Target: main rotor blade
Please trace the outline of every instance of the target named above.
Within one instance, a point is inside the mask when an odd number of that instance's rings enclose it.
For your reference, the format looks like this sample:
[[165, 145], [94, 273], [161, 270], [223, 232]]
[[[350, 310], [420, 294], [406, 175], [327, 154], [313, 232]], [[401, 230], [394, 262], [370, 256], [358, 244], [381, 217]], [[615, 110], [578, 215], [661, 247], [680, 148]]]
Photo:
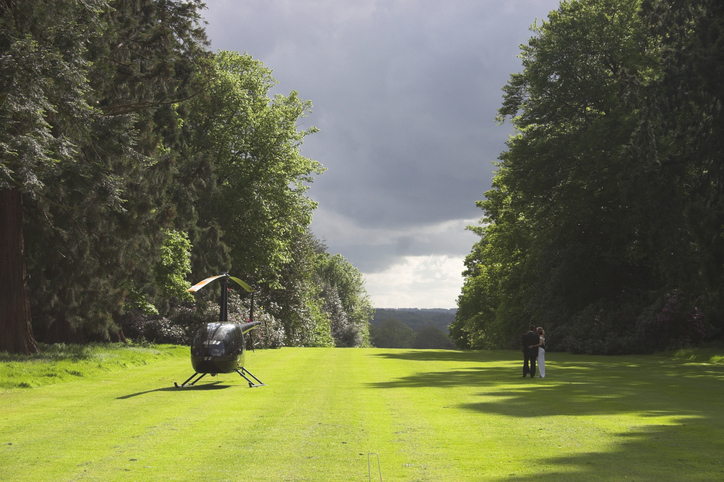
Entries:
[[195, 292], [199, 290], [211, 282], [219, 278], [226, 276], [227, 275], [219, 275], [213, 277], [207, 278], [201, 281], [194, 285], [186, 291], [192, 292]]
[[231, 280], [233, 280], [234, 281], [248, 292], [252, 292], [253, 290], [251, 287], [240, 279], [232, 276], [229, 276]]
[[227, 276], [248, 292], [253, 292], [253, 289], [246, 283], [240, 279], [226, 274], [216, 276], [207, 278], [199, 282], [191, 287], [186, 291], [195, 292], [199, 290], [211, 282], [219, 278]]

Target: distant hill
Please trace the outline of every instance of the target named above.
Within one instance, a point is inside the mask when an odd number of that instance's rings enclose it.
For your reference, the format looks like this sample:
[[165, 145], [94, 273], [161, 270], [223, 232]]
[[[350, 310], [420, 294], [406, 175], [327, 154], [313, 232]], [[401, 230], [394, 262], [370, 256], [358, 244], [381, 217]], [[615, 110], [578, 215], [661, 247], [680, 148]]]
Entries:
[[421, 329], [428, 326], [434, 326], [444, 333], [448, 334], [448, 328], [454, 319], [457, 309], [428, 309], [406, 308], [397, 308], [393, 309], [385, 308], [376, 308], [374, 317], [371, 323], [375, 326], [388, 319], [396, 319], [417, 332]]

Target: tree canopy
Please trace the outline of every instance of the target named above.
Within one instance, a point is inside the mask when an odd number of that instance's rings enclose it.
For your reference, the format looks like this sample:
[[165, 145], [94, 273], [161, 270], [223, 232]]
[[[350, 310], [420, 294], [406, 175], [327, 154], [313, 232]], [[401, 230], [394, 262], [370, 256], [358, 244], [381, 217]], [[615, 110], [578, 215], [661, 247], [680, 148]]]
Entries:
[[534, 36], [521, 49], [523, 72], [510, 75], [498, 121], [510, 120], [517, 131], [500, 158], [492, 189], [478, 205], [486, 212], [479, 226], [471, 227], [481, 238], [466, 259], [465, 283], [459, 299], [459, 311], [450, 331], [459, 346], [486, 347], [518, 346], [516, 340], [531, 322], [546, 327], [548, 347], [588, 353], [617, 353], [654, 350], [722, 335], [722, 300], [721, 294], [724, 214], [717, 205], [722, 188], [717, 173], [721, 133], [721, 89], [702, 60], [720, 66], [722, 8], [709, 0], [686, 2], [602, 0], [564, 0], [545, 22], [532, 26]]
[[[0, 248], [0, 350], [31, 352], [37, 350], [35, 339], [46, 342], [77, 342], [124, 338], [122, 324], [125, 316], [189, 316], [179, 307], [192, 302], [185, 290], [191, 281], [229, 271], [253, 284], [267, 314], [279, 318], [277, 344], [332, 345], [330, 323], [315, 273], [318, 258], [317, 243], [309, 229], [316, 203], [305, 194], [311, 181], [325, 169], [299, 152], [303, 139], [317, 129], [299, 129], [300, 119], [309, 113], [312, 105], [295, 93], [270, 97], [269, 92], [276, 82], [261, 61], [237, 52], [210, 53], [202, 23], [202, 1], [158, 0], [31, 0], [0, 3]], [[345, 308], [360, 332], [359, 345], [366, 341], [365, 304], [354, 298], [361, 296], [361, 277], [356, 286], [340, 286], [338, 292], [357, 301]]]

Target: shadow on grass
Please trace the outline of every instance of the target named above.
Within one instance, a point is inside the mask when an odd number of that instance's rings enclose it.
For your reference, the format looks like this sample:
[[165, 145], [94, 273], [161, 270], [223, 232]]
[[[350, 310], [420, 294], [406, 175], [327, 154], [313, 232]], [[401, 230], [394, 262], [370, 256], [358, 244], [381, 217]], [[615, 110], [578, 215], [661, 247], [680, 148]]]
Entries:
[[231, 387], [231, 385], [222, 385], [220, 381], [210, 383], [183, 387], [172, 386], [143, 391], [118, 397], [119, 400], [126, 399], [157, 392], [174, 392], [181, 393], [191, 391], [204, 391], [225, 389]]
[[712, 441], [698, 439], [690, 434], [685, 434], [687, 419], [682, 419], [675, 425], [665, 425], [645, 427], [619, 434], [609, 450], [602, 452], [592, 452], [567, 455], [565, 447], [560, 449], [561, 455], [536, 460], [536, 473], [532, 475], [520, 475], [512, 473], [508, 476], [495, 480], [510, 480], [526, 482], [549, 482], [594, 480], [617, 481], [622, 480], [645, 481], [687, 481], [706, 482], [714, 480], [724, 480], [724, 465], [716, 448], [710, 447], [703, 452], [702, 449]]
[[[531, 419], [532, 426], [554, 431], [551, 440], [558, 445], [560, 454], [552, 457], [535, 457], [535, 446], [530, 448], [537, 472], [535, 476], [511, 475], [503, 479], [531, 481], [586, 480], [724, 480], [724, 444], [718, 434], [724, 429], [724, 366], [690, 364], [668, 358], [651, 356], [595, 357], [552, 353], [547, 361], [547, 379], [522, 378], [522, 356], [514, 352], [479, 352], [401, 351], [372, 355], [389, 359], [429, 362], [430, 369], [397, 379], [372, 383], [373, 387], [381, 389], [480, 387], [472, 402], [461, 404], [457, 408], [482, 414]], [[556, 417], [580, 417], [584, 420], [615, 415], [660, 418], [662, 422], [620, 428], [608, 450], [594, 453], [574, 453], [581, 444], [580, 437], [596, 436], [595, 430], [586, 434], [572, 430], [570, 426], [555, 427]]]
[[517, 352], [513, 351], [498, 351], [494, 352], [478, 351], [440, 350], [431, 349], [405, 350], [401, 350], [395, 351], [386, 351], [382, 353], [373, 354], [370, 356], [392, 359], [396, 359], [416, 361], [459, 362], [479, 362], [484, 361], [501, 360], [491, 353], [502, 354], [511, 358], [517, 357]]

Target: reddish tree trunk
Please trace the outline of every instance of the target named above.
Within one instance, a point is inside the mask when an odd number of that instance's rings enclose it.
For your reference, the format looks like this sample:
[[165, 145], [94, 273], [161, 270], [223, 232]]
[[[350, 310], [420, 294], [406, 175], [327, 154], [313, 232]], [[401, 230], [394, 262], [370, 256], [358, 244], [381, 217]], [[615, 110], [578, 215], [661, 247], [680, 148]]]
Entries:
[[17, 190], [0, 189], [0, 351], [28, 354], [37, 353], [38, 349], [33, 335], [24, 258], [23, 215], [22, 194]]

